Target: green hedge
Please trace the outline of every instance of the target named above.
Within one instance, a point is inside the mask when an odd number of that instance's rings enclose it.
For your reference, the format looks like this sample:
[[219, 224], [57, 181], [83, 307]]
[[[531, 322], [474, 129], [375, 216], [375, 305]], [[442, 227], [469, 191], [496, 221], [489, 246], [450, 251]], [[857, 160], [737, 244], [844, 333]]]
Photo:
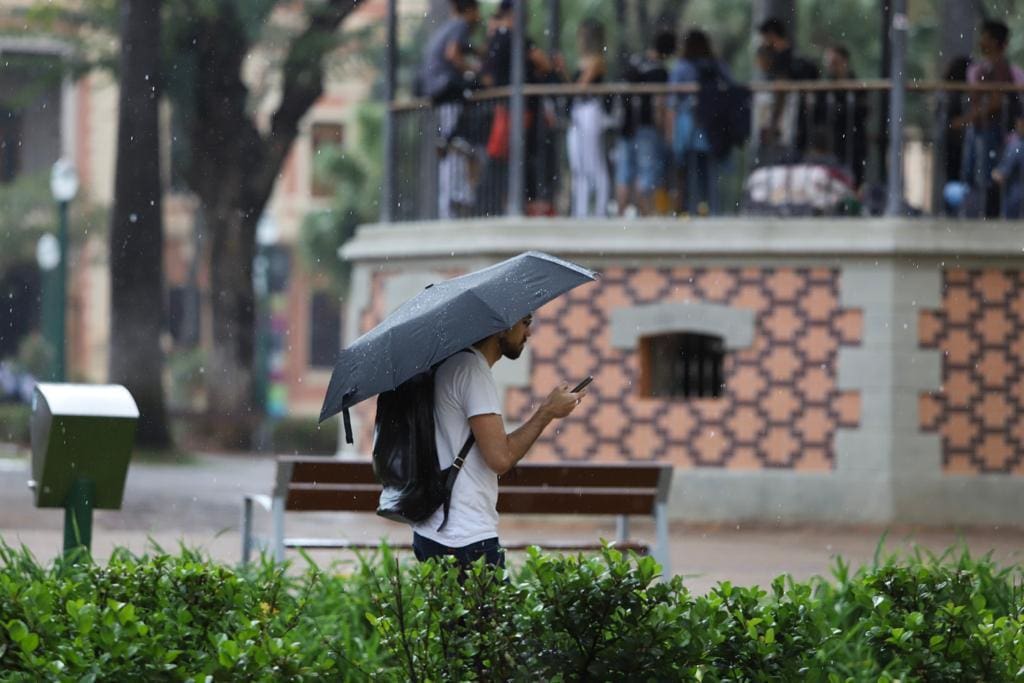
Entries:
[[13, 443], [26, 446], [30, 443], [30, 431], [29, 426], [31, 411], [29, 406], [21, 403], [1, 403], [0, 408], [0, 442]]
[[1006, 681], [1024, 679], [1024, 601], [1021, 568], [998, 569], [988, 557], [920, 557], [903, 563], [891, 560], [852, 573], [840, 561], [832, 578], [797, 583], [781, 576], [766, 590], [721, 584], [702, 597], [688, 593], [679, 577], [660, 583], [652, 559], [627, 557], [608, 547], [597, 557], [562, 557], [530, 552], [522, 566], [507, 577], [478, 566], [461, 579], [455, 568], [441, 564], [398, 564], [386, 550], [345, 573], [320, 571], [311, 561], [304, 575], [267, 563], [236, 570], [190, 553], [136, 557], [120, 551], [106, 566], [68, 562], [46, 569], [25, 553], [0, 546], [0, 680], [395, 680], [499, 680], [910, 681]]

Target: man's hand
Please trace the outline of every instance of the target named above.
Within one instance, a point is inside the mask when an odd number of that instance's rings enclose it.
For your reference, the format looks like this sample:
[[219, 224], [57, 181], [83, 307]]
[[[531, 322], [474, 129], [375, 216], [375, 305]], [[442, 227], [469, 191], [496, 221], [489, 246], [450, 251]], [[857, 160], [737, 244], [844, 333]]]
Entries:
[[469, 423], [480, 451], [488, 467], [499, 475], [505, 473], [524, 457], [529, 449], [552, 420], [566, 417], [572, 412], [587, 393], [586, 388], [576, 393], [569, 391], [569, 385], [563, 384], [552, 391], [528, 420], [511, 434], [506, 434], [501, 415], [491, 414], [479, 415], [469, 418]]
[[551, 391], [540, 407], [539, 412], [543, 412], [553, 418], [559, 419], [567, 417], [576, 407], [587, 393], [586, 388], [576, 393], [571, 392], [568, 384], [563, 384]]

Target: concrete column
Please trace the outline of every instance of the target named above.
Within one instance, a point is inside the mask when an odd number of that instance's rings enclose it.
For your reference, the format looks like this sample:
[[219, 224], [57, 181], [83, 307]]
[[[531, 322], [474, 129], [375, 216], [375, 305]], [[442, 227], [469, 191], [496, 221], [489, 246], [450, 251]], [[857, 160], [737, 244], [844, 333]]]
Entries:
[[857, 492], [846, 502], [862, 509], [858, 517], [868, 522], [903, 519], [921, 504], [910, 485], [913, 481], [941, 475], [940, 444], [937, 435], [920, 433], [918, 411], [920, 393], [938, 388], [941, 382], [941, 359], [938, 351], [918, 349], [918, 322], [920, 309], [939, 306], [942, 282], [940, 270], [898, 258], [857, 262], [843, 265], [840, 288], [841, 306], [863, 310], [863, 338], [860, 346], [839, 348], [838, 383], [840, 389], [860, 391], [861, 419], [859, 429], [838, 431], [836, 474], [843, 477]]

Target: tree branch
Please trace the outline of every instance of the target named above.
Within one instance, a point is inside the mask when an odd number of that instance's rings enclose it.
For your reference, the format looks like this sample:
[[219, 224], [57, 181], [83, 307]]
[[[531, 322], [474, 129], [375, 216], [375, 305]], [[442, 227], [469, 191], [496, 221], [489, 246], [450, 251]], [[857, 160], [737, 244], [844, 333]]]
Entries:
[[335, 32], [342, 23], [364, 0], [330, 0], [324, 5], [314, 10], [305, 29], [291, 44], [283, 66], [284, 79], [281, 102], [271, 119], [271, 127], [264, 139], [265, 156], [258, 172], [254, 174], [250, 189], [255, 205], [260, 205], [269, 197], [280, 169], [298, 132], [298, 124], [323, 92], [324, 69], [323, 58], [337, 46]]

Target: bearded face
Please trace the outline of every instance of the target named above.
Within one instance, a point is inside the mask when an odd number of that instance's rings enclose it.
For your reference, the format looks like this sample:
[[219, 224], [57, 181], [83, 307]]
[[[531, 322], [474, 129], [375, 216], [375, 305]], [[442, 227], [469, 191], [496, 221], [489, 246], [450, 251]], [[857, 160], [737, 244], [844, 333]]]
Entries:
[[528, 315], [506, 332], [502, 334], [498, 337], [499, 347], [503, 357], [513, 360], [518, 359], [524, 350], [526, 342], [530, 335], [530, 328], [532, 321], [532, 315]]

